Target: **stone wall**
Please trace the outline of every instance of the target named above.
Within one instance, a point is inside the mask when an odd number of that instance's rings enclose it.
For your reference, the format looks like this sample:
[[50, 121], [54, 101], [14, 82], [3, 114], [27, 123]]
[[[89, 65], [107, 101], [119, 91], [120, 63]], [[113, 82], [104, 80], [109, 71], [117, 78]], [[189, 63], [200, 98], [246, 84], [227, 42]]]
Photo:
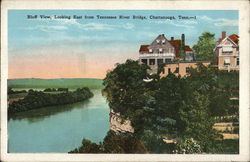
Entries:
[[127, 132], [134, 133], [134, 129], [131, 125], [131, 121], [129, 120], [123, 120], [122, 122], [122, 120], [119, 113], [115, 113], [111, 108], [110, 111], [110, 129], [116, 132], [117, 133], [123, 133]]

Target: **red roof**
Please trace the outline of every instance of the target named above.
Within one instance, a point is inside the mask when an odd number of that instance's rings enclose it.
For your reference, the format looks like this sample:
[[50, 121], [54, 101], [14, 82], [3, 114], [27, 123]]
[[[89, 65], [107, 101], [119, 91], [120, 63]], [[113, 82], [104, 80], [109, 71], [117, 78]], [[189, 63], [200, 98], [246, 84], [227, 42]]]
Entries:
[[193, 51], [189, 46], [185, 46], [184, 49], [186, 52], [193, 52]]
[[233, 34], [228, 37], [235, 42], [237, 44], [238, 44], [239, 38], [239, 36], [235, 34]]
[[[235, 34], [233, 34], [228, 37], [237, 44], [238, 44], [239, 38], [239, 36]], [[219, 37], [218, 41], [220, 44], [223, 39], [221, 38], [220, 38]]]
[[148, 53], [149, 51], [148, 46], [150, 45], [141, 45], [140, 50], [139, 48], [139, 53]]
[[180, 55], [180, 51], [179, 50], [181, 46], [181, 40], [168, 40], [168, 41], [175, 49], [176, 53], [176, 57], [179, 57]]

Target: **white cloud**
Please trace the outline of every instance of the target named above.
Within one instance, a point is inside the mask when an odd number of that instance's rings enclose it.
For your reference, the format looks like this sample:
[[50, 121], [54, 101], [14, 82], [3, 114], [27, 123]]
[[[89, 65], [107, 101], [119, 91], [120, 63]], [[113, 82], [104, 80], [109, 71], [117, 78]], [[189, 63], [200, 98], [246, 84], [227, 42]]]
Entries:
[[181, 23], [186, 24], [198, 24], [197, 21], [187, 20], [183, 20], [185, 21], [180, 21]]
[[188, 25], [185, 24], [195, 24], [195, 22], [192, 22], [188, 23], [188, 21], [179, 21], [178, 23], [174, 23], [173, 20], [166, 20], [164, 21], [157, 21], [154, 23], [161, 24], [167, 24], [179, 27], [192, 28], [194, 28], [194, 26]]
[[134, 24], [128, 23], [127, 23], [122, 26], [126, 29], [133, 29], [134, 28]]
[[64, 26], [58, 26], [54, 25], [56, 26], [45, 25], [47, 26], [43, 25], [37, 25], [37, 26], [25, 28], [28, 30], [40, 30], [45, 32], [49, 32], [65, 30], [68, 28]]
[[238, 22], [239, 21], [235, 20], [222, 19], [222, 21], [220, 22], [214, 23], [215, 26], [238, 26]]
[[198, 20], [199, 19], [209, 22], [207, 23], [211, 23], [216, 26], [238, 26], [238, 20], [233, 20], [222, 18], [213, 19], [213, 18], [206, 16], [198, 16]]

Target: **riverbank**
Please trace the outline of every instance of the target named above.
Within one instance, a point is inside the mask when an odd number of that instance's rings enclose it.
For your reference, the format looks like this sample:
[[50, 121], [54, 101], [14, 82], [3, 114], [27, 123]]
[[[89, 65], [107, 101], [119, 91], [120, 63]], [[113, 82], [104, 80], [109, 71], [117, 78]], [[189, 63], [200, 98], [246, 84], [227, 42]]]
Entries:
[[90, 89], [94, 96], [82, 102], [78, 102], [73, 104], [61, 105], [49, 107], [44, 107], [37, 109], [22, 112], [12, 115], [8, 122], [8, 149], [10, 153], [66, 153], [72, 149], [80, 146], [83, 138], [87, 138], [96, 143], [102, 142], [109, 129], [109, 107], [107, 102], [101, 93], [101, 89]]
[[70, 104], [78, 102], [83, 101], [92, 97], [93, 97], [93, 93], [91, 92], [89, 88], [85, 87], [83, 88], [79, 88], [72, 92], [68, 91], [65, 91], [61, 93], [47, 93], [40, 91], [29, 90], [28, 93], [23, 99], [15, 101], [9, 104], [8, 109], [8, 115], [29, 110], [36, 109], [43, 107], [54, 106], [61, 105]]

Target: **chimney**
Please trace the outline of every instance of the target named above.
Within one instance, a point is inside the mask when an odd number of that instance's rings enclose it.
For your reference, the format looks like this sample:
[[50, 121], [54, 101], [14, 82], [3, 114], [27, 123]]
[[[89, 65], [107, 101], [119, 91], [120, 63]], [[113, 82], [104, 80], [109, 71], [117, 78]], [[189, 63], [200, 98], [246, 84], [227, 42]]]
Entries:
[[175, 40], [174, 39], [174, 37], [171, 37], [171, 41]]
[[226, 32], [224, 30], [222, 33], [222, 38], [223, 40], [226, 36]]
[[181, 42], [183, 49], [185, 46], [185, 35], [183, 33], [181, 36]]

